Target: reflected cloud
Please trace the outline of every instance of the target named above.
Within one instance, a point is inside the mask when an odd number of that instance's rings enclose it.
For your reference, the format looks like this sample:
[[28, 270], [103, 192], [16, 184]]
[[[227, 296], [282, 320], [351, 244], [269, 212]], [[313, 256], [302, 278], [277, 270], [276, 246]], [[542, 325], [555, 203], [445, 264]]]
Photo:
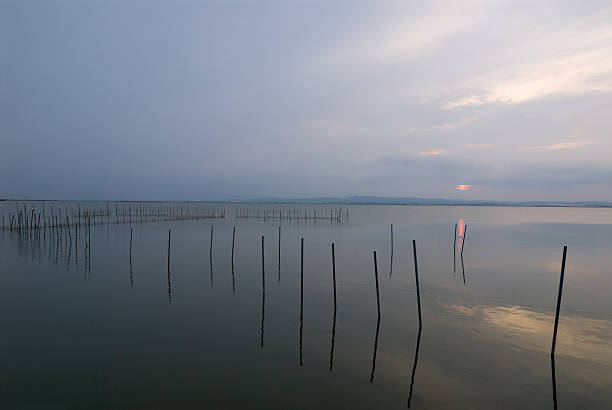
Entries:
[[[549, 353], [554, 321], [554, 315], [533, 311], [521, 306], [489, 306], [483, 305], [469, 306], [453, 304], [444, 306], [447, 310], [456, 314], [477, 319], [481, 322], [500, 331], [504, 337], [516, 338], [518, 345]], [[568, 314], [562, 311], [560, 319], [557, 355], [567, 356], [582, 360], [591, 360], [597, 358], [598, 363], [607, 363], [612, 365], [612, 346], [609, 341], [612, 340], [612, 321], [603, 319], [596, 319]]]
[[[588, 261], [581, 260], [579, 264], [571, 264], [566, 262], [566, 271], [571, 271], [573, 277], [565, 278], [569, 281], [573, 281], [580, 280], [585, 277], [603, 277], [608, 273], [604, 270], [602, 270], [600, 266], [590, 266]], [[558, 276], [561, 269], [561, 261], [552, 261], [552, 260], [545, 263], [544, 268], [546, 271]]]

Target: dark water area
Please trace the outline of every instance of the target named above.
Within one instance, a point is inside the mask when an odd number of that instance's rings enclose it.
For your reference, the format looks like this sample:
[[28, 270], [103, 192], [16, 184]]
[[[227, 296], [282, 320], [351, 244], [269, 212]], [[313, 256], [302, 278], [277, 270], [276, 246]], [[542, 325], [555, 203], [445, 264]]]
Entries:
[[[323, 217], [339, 207], [318, 205], [194, 204], [191, 209], [223, 209], [226, 217], [149, 221], [119, 219], [88, 226], [21, 232], [0, 231], [0, 325], [4, 335], [0, 339], [0, 409], [246, 409], [261, 408], [386, 409], [544, 409], [586, 409], [611, 409], [612, 395], [612, 209], [409, 206], [342, 206], [351, 216], [341, 221]], [[294, 208], [313, 216], [317, 210], [319, 219], [236, 218], [236, 207], [253, 211]], [[550, 354], [563, 244], [569, 246], [553, 371]], [[419, 330], [412, 240], [417, 246], [422, 322]], [[380, 310], [378, 317], [373, 251], [377, 252]], [[336, 301], [335, 313], [331, 245], [335, 243]], [[15, 202], [2, 202], [0, 214], [15, 213]], [[81, 209], [106, 207], [106, 203], [80, 203]], [[55, 203], [55, 208], [75, 208], [75, 202]], [[301, 280], [301, 237], [303, 241], [303, 287]], [[168, 265], [168, 233], [171, 228], [170, 261]], [[41, 203], [27, 202], [26, 207], [40, 209]], [[232, 235], [235, 226], [234, 259], [232, 267]], [[186, 204], [163, 204], [176, 210]], [[262, 235], [264, 239], [262, 276]]]

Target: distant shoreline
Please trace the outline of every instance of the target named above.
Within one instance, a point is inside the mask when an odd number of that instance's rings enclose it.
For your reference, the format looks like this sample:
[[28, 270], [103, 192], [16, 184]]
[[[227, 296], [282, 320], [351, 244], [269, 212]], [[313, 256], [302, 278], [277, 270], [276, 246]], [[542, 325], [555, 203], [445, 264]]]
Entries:
[[612, 202], [602, 201], [580, 201], [576, 202], [564, 201], [502, 201], [438, 199], [414, 198], [367, 197], [349, 197], [345, 198], [302, 198], [298, 199], [278, 198], [269, 198], [234, 200], [110, 200], [88, 199], [50, 199], [0, 198], [0, 202], [82, 202], [153, 203], [190, 203], [245, 204], [295, 205], [361, 205], [365, 206], [372, 205], [413, 206], [468, 206], [491, 207], [521, 207], [544, 208], [612, 208]]

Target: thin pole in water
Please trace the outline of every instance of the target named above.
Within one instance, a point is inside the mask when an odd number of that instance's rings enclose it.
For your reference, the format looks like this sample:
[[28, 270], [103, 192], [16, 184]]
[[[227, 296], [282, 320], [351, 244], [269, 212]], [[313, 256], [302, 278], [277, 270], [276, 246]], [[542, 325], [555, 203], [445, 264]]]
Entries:
[[376, 332], [375, 339], [373, 356], [372, 367], [370, 378], [370, 383], [373, 383], [375, 371], [375, 367], [377, 350], [377, 345], [379, 333], [380, 323], [380, 313], [379, 290], [378, 279], [377, 266], [377, 262], [376, 251], [373, 251], [374, 261], [374, 266], [376, 286], [377, 300], [377, 308], [378, 312]]
[[464, 228], [464, 231], [462, 239], [461, 256], [462, 258], [463, 256], [463, 252], [465, 244], [465, 240], [467, 231], [467, 223]]
[[415, 378], [416, 369], [417, 367], [420, 344], [422, 328], [420, 327], [419, 326], [415, 351], [414, 361], [412, 371], [410, 386], [408, 402], [407, 407], [410, 408], [411, 406], [411, 401], [413, 394], [413, 390]]
[[557, 410], [557, 399], [556, 380], [555, 359], [555, 355], [551, 353], [551, 366], [552, 384], [553, 402], [553, 406], [554, 410]]
[[370, 377], [370, 383], [373, 383], [375, 371], [376, 362], [377, 348], [377, 344], [379, 335], [380, 325], [380, 316], [379, 314], [377, 321], [376, 332], [375, 337], [374, 350], [373, 354], [372, 367]]
[[169, 302], [171, 302], [171, 287], [170, 268], [170, 252], [171, 246], [171, 231], [169, 228], [168, 237], [168, 271], [167, 269], [168, 275], [168, 294]]
[[168, 268], [168, 272], [170, 268], [170, 258], [171, 240], [171, 229], [169, 229], [168, 234], [168, 250], [167, 254]]
[[235, 235], [236, 229], [234, 225], [233, 229], [232, 242], [232, 251], [231, 255], [232, 267], [233, 269], [234, 263], [234, 255], [235, 239]]
[[214, 227], [215, 226], [211, 225], [210, 243], [209, 253], [209, 257], [212, 262], [212, 256], [213, 238], [213, 231]]
[[261, 251], [262, 271], [262, 286], [265, 292], [265, 275], [264, 256], [264, 237], [262, 234], [261, 241]]
[[378, 317], [380, 317], [380, 308], [379, 289], [378, 279], [377, 264], [377, 260], [376, 251], [373, 251], [374, 261], [374, 267], [375, 279], [376, 289], [377, 303], [377, 307]]
[[563, 251], [561, 270], [560, 277], [558, 293], [556, 312], [555, 319], [553, 336], [552, 343], [551, 355], [554, 355], [555, 351], [557, 334], [558, 324], [559, 320], [560, 308], [562, 297], [563, 284], [565, 271], [566, 258], [567, 250], [567, 246], [564, 246]]
[[278, 281], [280, 282], [281, 262], [281, 226], [279, 226], [278, 231]]
[[303, 274], [304, 270], [303, 269], [304, 239], [302, 236], [301, 241], [301, 268], [300, 291], [300, 335], [299, 358], [299, 362], [301, 368], [303, 364], [303, 304]]
[[234, 263], [234, 254], [235, 234], [235, 226], [233, 227], [232, 246], [231, 266], [232, 268], [232, 290], [234, 294], [235, 292], [235, 282]]
[[463, 234], [462, 239], [461, 253], [460, 254], [462, 269], [463, 281], [465, 285], [466, 282], [464, 265], [463, 252], [465, 244], [465, 241], [467, 229], [467, 225], [465, 225]]
[[391, 248], [390, 267], [390, 278], [392, 275], [393, 262], [394, 248], [394, 241], [393, 228], [393, 224], [391, 224]]
[[89, 225], [88, 228], [88, 267], [90, 273], [91, 271], [91, 227], [90, 220], [88, 220]]
[[333, 324], [332, 331], [331, 345], [330, 356], [330, 371], [334, 370], [333, 369], [333, 359], [335, 340], [336, 316], [337, 305], [336, 302], [336, 286], [335, 263], [335, 247], [333, 241], [331, 246], [332, 254], [332, 268], [333, 280], [334, 302]]
[[133, 230], [131, 226], [130, 231], [130, 251], [129, 255], [130, 267], [130, 281], [132, 288], [133, 286], [133, 281], [132, 262], [132, 248]]
[[265, 276], [264, 253], [264, 237], [262, 234], [261, 241], [261, 245], [262, 267], [262, 309], [261, 332], [261, 339], [260, 344], [262, 349], [264, 346], [264, 330], [265, 308]]
[[457, 224], [455, 224], [454, 242], [453, 249], [453, 264], [454, 272], [456, 272], [456, 251], [457, 233]]
[[214, 285], [213, 280], [213, 267], [212, 256], [213, 236], [213, 230], [214, 226], [211, 225], [210, 245], [209, 252], [209, 259], [210, 275], [211, 289]]
[[336, 310], [337, 303], [336, 296], [336, 279], [335, 258], [335, 246], [333, 242], [332, 243], [331, 247], [332, 251], [332, 266], [333, 282], [333, 286], [334, 306], [334, 313]]
[[418, 266], [417, 257], [416, 242], [417, 241], [413, 240], [413, 250], [415, 269], [416, 292], [417, 298], [418, 310], [419, 324], [419, 328], [421, 328], [422, 324], [421, 306], [420, 297], [419, 277], [418, 276]]

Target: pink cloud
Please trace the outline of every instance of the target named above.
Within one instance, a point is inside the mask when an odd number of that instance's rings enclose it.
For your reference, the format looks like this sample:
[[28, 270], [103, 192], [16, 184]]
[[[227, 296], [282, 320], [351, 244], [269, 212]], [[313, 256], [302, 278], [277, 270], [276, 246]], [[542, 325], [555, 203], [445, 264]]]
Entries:
[[570, 141], [562, 142], [548, 145], [540, 146], [534, 146], [526, 147], [523, 149], [538, 150], [566, 150], [594, 144], [594, 142], [586, 142]]
[[436, 150], [419, 152], [419, 155], [424, 156], [436, 156], [446, 154], [449, 152], [443, 149], [438, 149]]

